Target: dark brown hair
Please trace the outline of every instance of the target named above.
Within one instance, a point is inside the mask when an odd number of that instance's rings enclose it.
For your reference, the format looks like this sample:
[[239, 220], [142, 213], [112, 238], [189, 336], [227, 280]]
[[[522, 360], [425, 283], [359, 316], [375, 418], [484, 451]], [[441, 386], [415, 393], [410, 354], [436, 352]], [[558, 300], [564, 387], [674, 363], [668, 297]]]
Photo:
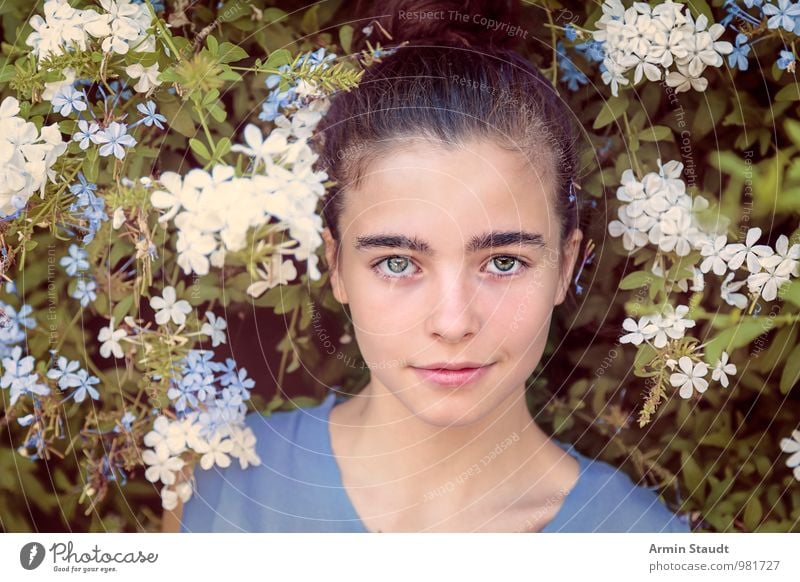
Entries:
[[[370, 163], [403, 143], [398, 140], [429, 139], [444, 147], [457, 147], [469, 139], [483, 138], [522, 155], [526, 163], [535, 166], [554, 189], [554, 207], [559, 216], [561, 243], [565, 243], [577, 225], [577, 200], [570, 185], [577, 168], [577, 136], [572, 113], [562, 101], [547, 78], [514, 48], [521, 35], [508, 33], [519, 28], [519, 2], [510, 0], [458, 1], [391, 0], [369, 3], [362, 1], [356, 14], [367, 18], [356, 24], [353, 51], [365, 49], [367, 38], [395, 51], [367, 67], [358, 88], [331, 96], [331, 106], [316, 130], [315, 146], [320, 156], [318, 163], [336, 184], [327, 191], [322, 214], [335, 241], [340, 241], [338, 221], [346, 200], [345, 192], [348, 187], [357, 188]], [[371, 35], [361, 32], [362, 26], [372, 27]]]

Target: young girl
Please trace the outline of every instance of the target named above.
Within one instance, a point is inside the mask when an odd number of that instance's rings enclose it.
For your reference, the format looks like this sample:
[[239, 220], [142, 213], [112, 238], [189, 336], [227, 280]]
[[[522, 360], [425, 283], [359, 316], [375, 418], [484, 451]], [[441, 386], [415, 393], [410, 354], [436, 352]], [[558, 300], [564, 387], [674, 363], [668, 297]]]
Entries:
[[320, 405], [266, 416], [252, 411], [246, 421], [257, 436], [261, 466], [195, 469], [195, 493], [183, 509], [181, 531], [326, 532], [688, 532], [688, 526], [671, 513], [651, 490], [637, 486], [616, 467], [587, 457], [543, 432], [532, 418], [525, 401], [525, 384], [542, 357], [554, 307], [565, 300], [580, 246], [576, 196], [577, 134], [570, 114], [547, 79], [521, 55], [504, 45], [514, 41], [516, 3], [493, 1], [459, 13], [460, 2], [380, 2], [379, 28], [391, 35], [396, 50], [368, 68], [358, 89], [333, 96], [331, 107], [317, 131], [321, 163], [338, 186], [329, 191], [324, 210], [326, 256], [334, 297], [349, 309], [361, 353], [370, 370], [370, 381], [358, 395], [348, 398], [332, 389]]

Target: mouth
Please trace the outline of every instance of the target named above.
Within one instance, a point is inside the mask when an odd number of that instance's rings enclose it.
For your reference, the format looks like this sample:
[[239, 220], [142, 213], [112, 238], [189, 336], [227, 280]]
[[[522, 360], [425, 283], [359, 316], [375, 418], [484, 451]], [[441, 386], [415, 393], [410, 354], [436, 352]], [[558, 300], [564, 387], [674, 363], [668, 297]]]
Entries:
[[483, 377], [494, 364], [465, 367], [461, 365], [456, 369], [440, 367], [411, 367], [420, 377], [423, 381], [433, 383], [442, 386], [459, 386], [474, 382]]

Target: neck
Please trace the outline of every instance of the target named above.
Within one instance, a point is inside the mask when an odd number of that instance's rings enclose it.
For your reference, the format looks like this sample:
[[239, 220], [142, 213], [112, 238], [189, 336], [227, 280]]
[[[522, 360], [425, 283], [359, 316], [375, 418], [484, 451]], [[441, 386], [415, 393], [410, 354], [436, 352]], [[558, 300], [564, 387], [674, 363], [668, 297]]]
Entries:
[[500, 486], [512, 487], [521, 480], [534, 487], [534, 483], [526, 479], [535, 470], [542, 478], [541, 486], [549, 479], [548, 468], [555, 460], [548, 436], [535, 424], [527, 408], [523, 385], [488, 414], [472, 424], [442, 427], [429, 424], [418, 418], [390, 391], [373, 380], [348, 405], [349, 410], [336, 420], [348, 435], [348, 449], [353, 458], [358, 458], [362, 469], [364, 482], [393, 483], [408, 492], [409, 500], [425, 501], [436, 500], [457, 505], [480, 496]]

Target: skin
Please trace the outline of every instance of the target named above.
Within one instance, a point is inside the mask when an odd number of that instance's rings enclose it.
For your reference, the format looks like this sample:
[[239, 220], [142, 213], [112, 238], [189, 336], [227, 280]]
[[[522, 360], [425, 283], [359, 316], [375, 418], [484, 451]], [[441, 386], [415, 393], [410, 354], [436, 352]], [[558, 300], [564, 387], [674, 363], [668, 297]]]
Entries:
[[[359, 348], [370, 370], [370, 381], [362, 392], [331, 410], [330, 437], [345, 488], [359, 516], [370, 531], [537, 531], [553, 518], [578, 477], [578, 461], [558, 446], [535, 424], [526, 405], [523, 387], [542, 357], [554, 307], [562, 303], [569, 287], [582, 235], [577, 229], [562, 246], [550, 179], [518, 155], [486, 141], [472, 141], [456, 149], [444, 149], [428, 141], [397, 149], [372, 164], [358, 189], [348, 189], [339, 223], [341, 241], [334, 241], [328, 228], [323, 232], [334, 297], [349, 307]], [[443, 387], [421, 378], [411, 365], [468, 361], [493, 363], [481, 379], [458, 387]], [[471, 238], [492, 231], [525, 231], [542, 234], [543, 246], [515, 244], [469, 252], [464, 248]], [[355, 248], [357, 237], [381, 233], [401, 234], [426, 241], [434, 255], [404, 248]], [[386, 259], [394, 257], [395, 271]], [[500, 454], [491, 453], [500, 444]]]

